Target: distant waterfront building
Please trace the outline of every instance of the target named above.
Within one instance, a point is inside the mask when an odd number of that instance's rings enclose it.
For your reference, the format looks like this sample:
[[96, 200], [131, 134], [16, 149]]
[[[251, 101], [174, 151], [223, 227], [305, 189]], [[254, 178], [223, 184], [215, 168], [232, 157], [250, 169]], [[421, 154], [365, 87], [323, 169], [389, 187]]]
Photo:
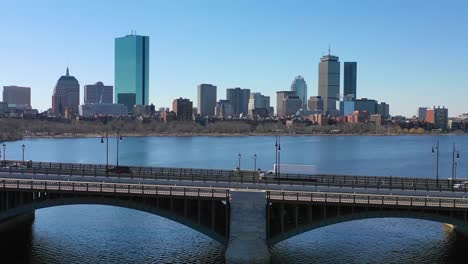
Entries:
[[419, 120], [426, 120], [426, 115], [427, 109], [430, 107], [418, 107], [417, 112], [417, 116]]
[[5, 103], [19, 105], [24, 105], [30, 107], [31, 107], [31, 89], [30, 87], [10, 86], [4, 86], [3, 89], [3, 102]]
[[193, 118], [193, 104], [189, 99], [177, 98], [179, 99], [174, 99], [173, 104], [173, 110], [176, 114], [176, 119], [179, 120], [192, 120]]
[[[248, 112], [249, 116], [254, 116], [253, 112], [256, 112], [253, 110], [260, 109], [267, 109], [265, 110], [268, 114], [270, 106], [270, 98], [269, 96], [265, 96], [258, 92], [254, 93], [250, 93], [250, 95], [248, 107]], [[258, 110], [260, 111], [255, 111], [258, 112], [262, 112], [264, 110]]]
[[311, 96], [307, 102], [307, 109], [310, 111], [319, 112], [323, 111], [323, 101], [321, 96]]
[[355, 101], [355, 111], [367, 111], [365, 112], [369, 115], [377, 114], [378, 108], [378, 104], [376, 100], [375, 100], [364, 98], [356, 100]]
[[443, 130], [447, 129], [448, 121], [448, 109], [444, 107], [441, 108], [440, 106], [436, 108], [435, 106], [432, 108], [428, 108], [426, 111], [426, 122], [429, 123], [434, 124], [434, 127], [439, 129], [443, 129]]
[[291, 86], [291, 91], [297, 92], [296, 93], [296, 94], [302, 101], [303, 102], [302, 109], [305, 110], [307, 109], [307, 85], [303, 77], [301, 76], [296, 76]]
[[60, 77], [54, 89], [52, 100], [52, 109], [53, 113], [64, 116], [66, 108], [72, 111], [76, 114], [78, 113], [80, 86], [78, 80], [74, 76], [70, 76], [68, 67], [67, 66], [66, 75]]
[[101, 103], [112, 104], [113, 102], [113, 86], [107, 86], [105, 85], [101, 82], [97, 82], [96, 84], [90, 85], [85, 85], [84, 88], [84, 104], [92, 104], [90, 103], [96, 104]]
[[105, 116], [123, 116], [128, 115], [128, 110], [126, 106], [122, 104], [100, 103], [96, 103], [98, 104], [88, 104], [80, 105], [79, 108], [79, 115], [83, 117]]
[[384, 119], [386, 119], [390, 117], [389, 110], [389, 104], [385, 103], [386, 102], [381, 102], [381, 103], [377, 105], [377, 114], [381, 115]]
[[357, 62], [344, 62], [344, 66], [343, 81], [344, 91], [343, 96], [353, 97], [351, 98], [356, 99], [357, 97], [357, 88], [356, 90], [357, 82]]
[[331, 114], [336, 112], [336, 104], [339, 99], [340, 87], [340, 64], [338, 56], [333, 56], [329, 54], [322, 57], [319, 66], [318, 89], [318, 95], [322, 97], [324, 107], [324, 111]]
[[134, 34], [115, 39], [115, 102], [126, 105], [130, 109], [132, 109], [134, 105], [149, 105], [149, 36], [132, 35]]
[[340, 110], [341, 116], [347, 116], [353, 114], [356, 109], [355, 106], [355, 101], [353, 100], [346, 100], [340, 102]]
[[233, 108], [234, 115], [238, 115], [242, 114], [247, 115], [248, 113], [248, 106], [250, 95], [250, 89], [232, 88], [226, 90], [226, 98], [231, 104]]
[[199, 85], [198, 86], [198, 96], [197, 100], [198, 113], [203, 117], [210, 116], [214, 116], [215, 112], [215, 108], [217, 99], [217, 87], [211, 84], [201, 84]]
[[234, 114], [233, 107], [229, 100], [221, 100], [216, 104], [215, 109], [215, 116], [221, 118], [229, 117], [233, 115]]
[[277, 116], [280, 117], [289, 116], [293, 115], [303, 106], [302, 101], [296, 94], [294, 91], [278, 91], [277, 94]]

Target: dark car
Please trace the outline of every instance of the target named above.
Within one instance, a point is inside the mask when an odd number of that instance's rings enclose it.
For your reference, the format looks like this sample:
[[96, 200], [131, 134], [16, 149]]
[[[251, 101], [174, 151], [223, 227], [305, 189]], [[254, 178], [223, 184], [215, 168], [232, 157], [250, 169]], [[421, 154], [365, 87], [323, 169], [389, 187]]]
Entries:
[[131, 174], [131, 170], [130, 167], [126, 166], [119, 166], [115, 167], [107, 169], [108, 174], [109, 173], [124, 174]]

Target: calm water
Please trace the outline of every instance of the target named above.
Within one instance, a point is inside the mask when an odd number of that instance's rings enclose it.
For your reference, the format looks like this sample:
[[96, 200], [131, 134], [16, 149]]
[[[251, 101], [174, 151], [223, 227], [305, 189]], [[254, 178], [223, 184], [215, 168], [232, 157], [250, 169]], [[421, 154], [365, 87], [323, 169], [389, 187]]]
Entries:
[[[222, 245], [186, 227], [157, 216], [123, 208], [91, 205], [74, 205], [37, 210], [35, 220], [30, 228], [15, 231], [0, 237], [0, 251], [5, 255], [19, 259], [25, 263], [224, 263]], [[300, 235], [275, 245], [272, 249], [273, 263], [466, 263], [467, 240], [456, 235], [442, 224], [422, 220], [387, 218], [355, 221], [329, 226]], [[430, 149], [440, 139], [440, 178], [451, 177], [452, 143], [456, 143], [461, 155], [457, 168], [458, 177], [468, 177], [468, 136], [415, 137], [411, 136], [403, 137], [346, 136], [342, 137], [281, 137], [281, 163], [316, 165], [321, 172], [351, 174], [435, 177], [435, 155]], [[274, 137], [148, 137], [144, 138], [125, 138], [121, 141], [120, 164], [214, 168], [230, 169], [237, 166], [238, 154], [242, 155], [241, 168], [254, 168], [253, 154], [258, 154], [257, 165], [263, 169], [271, 169], [274, 159]], [[91, 138], [87, 139], [34, 139], [7, 143], [7, 159], [21, 159], [21, 145], [26, 144], [26, 159], [36, 161], [49, 161], [105, 163], [105, 145], [100, 143], [100, 139]], [[115, 138], [110, 141], [110, 162], [115, 163]]]

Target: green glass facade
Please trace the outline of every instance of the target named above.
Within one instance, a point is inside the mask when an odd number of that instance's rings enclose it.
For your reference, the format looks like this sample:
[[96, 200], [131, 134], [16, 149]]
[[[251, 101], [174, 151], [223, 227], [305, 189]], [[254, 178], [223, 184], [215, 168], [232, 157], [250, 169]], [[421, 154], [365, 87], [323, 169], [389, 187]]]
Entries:
[[[126, 105], [130, 108], [134, 106], [132, 104], [135, 100], [135, 105], [149, 105], [149, 36], [128, 35], [127, 36], [115, 39], [115, 100], [119, 103]], [[134, 100], [129, 100], [129, 98], [133, 98], [132, 94], [134, 94]]]

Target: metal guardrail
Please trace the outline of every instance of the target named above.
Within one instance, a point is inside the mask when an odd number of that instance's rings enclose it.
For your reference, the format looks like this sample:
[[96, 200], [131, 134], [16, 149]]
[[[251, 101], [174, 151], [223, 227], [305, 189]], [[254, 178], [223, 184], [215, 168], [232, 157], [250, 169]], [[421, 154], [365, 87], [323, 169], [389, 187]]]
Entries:
[[312, 175], [280, 174], [280, 178], [270, 177], [264, 177], [260, 178], [258, 172], [252, 171], [219, 170], [213, 169], [181, 168], [159, 167], [144, 167], [128, 166], [131, 173], [115, 173], [106, 169], [106, 165], [96, 164], [59, 163], [47, 162], [34, 162], [29, 166], [23, 165], [21, 161], [7, 161], [0, 168], [0, 172], [9, 173], [17, 173], [72, 176], [117, 177], [163, 180], [218, 182], [264, 184], [291, 185], [340, 187], [403, 190], [449, 191], [458, 192], [468, 192], [468, 184], [461, 184], [464, 180], [439, 180], [423, 178], [370, 176], [334, 175]]
[[267, 200], [290, 202], [318, 202], [325, 203], [348, 204], [353, 204], [389, 206], [418, 207], [443, 208], [455, 208], [468, 209], [468, 199], [464, 198], [453, 198], [433, 197], [411, 196], [380, 195], [368, 194], [331, 193], [304, 192], [267, 191]]
[[39, 191], [53, 191], [76, 192], [82, 192], [104, 194], [131, 194], [159, 196], [178, 196], [187, 197], [210, 198], [223, 198], [228, 199], [230, 194], [229, 190], [220, 188], [192, 187], [183, 187], [159, 185], [137, 184], [106, 183], [92, 182], [63, 181], [18, 179], [8, 179], [4, 178], [0, 180], [0, 189]]

